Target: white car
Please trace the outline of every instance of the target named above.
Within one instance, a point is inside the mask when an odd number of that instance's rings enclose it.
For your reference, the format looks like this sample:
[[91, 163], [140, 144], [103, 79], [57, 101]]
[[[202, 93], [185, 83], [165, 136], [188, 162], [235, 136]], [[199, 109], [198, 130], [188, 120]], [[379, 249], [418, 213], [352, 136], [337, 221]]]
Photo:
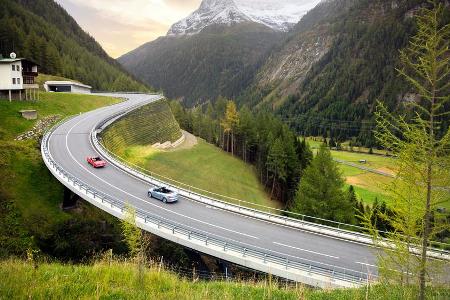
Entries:
[[169, 189], [165, 187], [153, 187], [155, 188], [150, 188], [148, 192], [148, 197], [150, 198], [154, 198], [160, 200], [164, 203], [170, 203], [177, 202], [178, 200], [178, 193]]

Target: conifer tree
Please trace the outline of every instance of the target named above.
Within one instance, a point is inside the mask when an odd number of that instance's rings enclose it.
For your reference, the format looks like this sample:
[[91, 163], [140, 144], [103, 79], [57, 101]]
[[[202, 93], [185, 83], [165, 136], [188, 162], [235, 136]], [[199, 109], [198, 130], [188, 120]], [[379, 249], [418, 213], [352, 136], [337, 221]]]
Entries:
[[321, 218], [347, 223], [352, 223], [354, 218], [354, 211], [352, 205], [343, 191], [344, 181], [336, 163], [332, 159], [330, 151], [325, 145], [322, 145], [318, 152], [304, 172], [298, 188], [293, 206], [291, 210], [295, 212]]
[[[450, 201], [450, 195], [446, 187], [450, 186], [450, 132], [448, 128], [439, 134], [442, 124], [441, 119], [450, 115], [448, 108], [450, 97], [450, 54], [449, 49], [450, 25], [443, 22], [445, 8], [442, 3], [433, 2], [433, 8], [423, 7], [417, 18], [418, 31], [411, 40], [408, 47], [401, 51], [402, 69], [397, 71], [410, 85], [412, 91], [419, 95], [420, 100], [404, 102], [410, 115], [395, 116], [380, 102], [376, 115], [377, 119], [377, 128], [375, 136], [379, 143], [398, 157], [395, 161], [398, 172], [394, 182], [385, 188], [390, 196], [390, 213], [377, 212], [394, 230], [387, 235], [393, 243], [385, 247], [385, 254], [379, 257], [380, 270], [386, 270], [385, 276], [403, 283], [409, 284], [410, 274], [416, 275], [419, 287], [419, 299], [424, 299], [426, 282], [437, 270], [432, 270], [427, 254], [430, 243], [437, 233], [447, 228], [449, 224], [441, 219], [446, 218], [436, 209], [444, 203]], [[381, 242], [380, 234], [371, 227], [376, 242]], [[421, 253], [418, 260], [416, 253]], [[399, 272], [391, 272], [392, 268]]]

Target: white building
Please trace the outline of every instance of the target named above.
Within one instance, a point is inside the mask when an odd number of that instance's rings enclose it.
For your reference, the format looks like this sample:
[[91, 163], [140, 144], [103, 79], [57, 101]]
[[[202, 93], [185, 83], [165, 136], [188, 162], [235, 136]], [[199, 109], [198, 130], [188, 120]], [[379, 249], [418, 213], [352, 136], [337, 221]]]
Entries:
[[81, 83], [70, 81], [46, 81], [44, 85], [44, 89], [48, 92], [66, 92], [70, 93], [87, 94], [91, 93], [91, 91], [92, 87]]
[[0, 98], [7, 98], [10, 102], [12, 99], [23, 100], [38, 100], [39, 94], [38, 88], [39, 88], [38, 84], [35, 84], [35, 78], [38, 74], [38, 65], [30, 60], [22, 58], [16, 58], [15, 54], [12, 52], [10, 58], [4, 58], [0, 56]]

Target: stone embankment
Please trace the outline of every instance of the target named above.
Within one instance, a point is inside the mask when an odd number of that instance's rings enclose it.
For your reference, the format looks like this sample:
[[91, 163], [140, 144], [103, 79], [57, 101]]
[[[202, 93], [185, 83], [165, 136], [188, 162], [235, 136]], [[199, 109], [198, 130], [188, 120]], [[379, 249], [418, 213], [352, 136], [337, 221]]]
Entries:
[[44, 118], [36, 122], [32, 129], [22, 134], [21, 134], [14, 139], [17, 141], [21, 141], [25, 140], [34, 139], [38, 140], [43, 134], [47, 128], [58, 121], [62, 117], [59, 115], [52, 115]]

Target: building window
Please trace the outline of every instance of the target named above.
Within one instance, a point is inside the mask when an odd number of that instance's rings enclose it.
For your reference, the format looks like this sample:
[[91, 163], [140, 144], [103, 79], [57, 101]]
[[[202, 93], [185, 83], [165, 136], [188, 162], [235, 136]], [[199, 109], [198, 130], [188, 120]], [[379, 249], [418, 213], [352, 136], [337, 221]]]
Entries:
[[17, 65], [16, 68], [17, 71], [20, 71], [20, 65]]
[[12, 71], [15, 71], [15, 65], [12, 65]]
[[20, 78], [17, 78], [17, 84], [20, 84]]
[[16, 78], [12, 78], [12, 84], [15, 85], [16, 83]]

